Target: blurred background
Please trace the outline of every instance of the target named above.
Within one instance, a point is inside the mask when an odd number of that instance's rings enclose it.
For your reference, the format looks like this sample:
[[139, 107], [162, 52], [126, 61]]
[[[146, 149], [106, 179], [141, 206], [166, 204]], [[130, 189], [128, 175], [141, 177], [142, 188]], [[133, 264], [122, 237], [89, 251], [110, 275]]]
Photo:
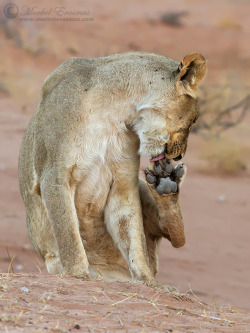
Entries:
[[[11, 3], [0, 0], [0, 180], [0, 272], [24, 272], [45, 271], [42, 261], [35, 254], [27, 236], [24, 207], [19, 191], [17, 170], [19, 149], [25, 130], [37, 104], [42, 83], [49, 73], [64, 61], [74, 56], [85, 57], [97, 57], [127, 51], [141, 51], [159, 53], [180, 61], [186, 55], [193, 52], [201, 52], [208, 61], [208, 74], [201, 87], [199, 109], [201, 119], [190, 135], [188, 150], [184, 160], [188, 168], [188, 174], [182, 187], [181, 202], [185, 224], [187, 243], [182, 249], [174, 249], [166, 239], [161, 242], [158, 280], [163, 284], [173, 285], [183, 292], [194, 292], [199, 298], [234, 307], [250, 308], [250, 243], [249, 239], [250, 223], [250, 173], [249, 169], [250, 153], [249, 129], [250, 121], [250, 45], [249, 41], [250, 25], [250, 1], [246, 0], [157, 0], [153, 1], [145, 0], [105, 0], [60, 0], [52, 1], [21, 0]], [[148, 162], [148, 158], [142, 158], [142, 169]]]

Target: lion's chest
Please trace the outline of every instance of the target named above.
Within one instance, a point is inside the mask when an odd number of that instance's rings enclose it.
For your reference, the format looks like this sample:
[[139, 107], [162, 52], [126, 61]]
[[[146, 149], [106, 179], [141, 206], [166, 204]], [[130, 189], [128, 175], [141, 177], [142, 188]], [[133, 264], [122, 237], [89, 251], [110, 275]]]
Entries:
[[98, 130], [94, 136], [92, 132], [88, 133], [86, 128], [85, 134], [82, 140], [74, 144], [77, 148], [72, 153], [74, 157], [76, 167], [73, 173], [73, 180], [77, 185], [75, 195], [75, 202], [78, 212], [82, 212], [81, 214], [96, 216], [100, 216], [103, 212], [106, 205], [107, 199], [114, 176], [115, 177], [116, 171], [126, 167], [129, 160], [133, 165], [138, 148], [136, 143], [134, 135], [125, 131], [107, 133], [107, 129], [103, 130]]
[[[100, 136], [98, 130], [96, 136], [91, 135], [87, 136], [86, 133], [83, 141], [77, 145], [73, 145], [78, 149], [72, 152], [75, 157], [75, 168], [72, 175], [73, 181], [76, 185], [75, 192], [75, 204], [79, 222], [79, 226], [82, 237], [84, 239], [86, 247], [99, 244], [102, 249], [109, 247], [111, 238], [106, 229], [104, 221], [104, 213], [112, 183], [116, 177], [117, 171], [126, 170], [129, 164], [134, 164], [138, 148], [134, 141], [134, 137], [126, 132], [115, 133], [111, 131], [108, 134], [106, 129], [106, 133], [102, 132], [102, 136]], [[129, 168], [135, 171], [136, 168]], [[130, 177], [135, 177], [132, 173]]]
[[75, 203], [79, 224], [79, 229], [88, 258], [90, 264], [97, 264], [101, 263], [112, 264], [124, 264], [124, 260], [120, 252], [114, 243], [108, 231], [104, 222], [104, 214], [113, 181], [116, 177], [117, 170], [122, 170], [127, 168], [129, 163], [134, 163], [138, 147], [134, 143], [131, 135], [121, 133], [114, 136], [111, 132], [108, 137], [104, 135], [101, 137], [97, 136], [93, 137], [93, 135], [85, 138], [84, 144], [78, 145], [79, 149], [75, 153], [76, 158], [75, 163], [76, 166], [72, 174], [73, 183], [77, 184], [75, 190]]
[[77, 210], [78, 215], [82, 217], [93, 216], [99, 217], [103, 212], [107, 199], [109, 193], [112, 180], [112, 176], [111, 172], [105, 164], [97, 163], [94, 164], [86, 170], [79, 170], [77, 171], [81, 179], [76, 187], [75, 198], [75, 203]]

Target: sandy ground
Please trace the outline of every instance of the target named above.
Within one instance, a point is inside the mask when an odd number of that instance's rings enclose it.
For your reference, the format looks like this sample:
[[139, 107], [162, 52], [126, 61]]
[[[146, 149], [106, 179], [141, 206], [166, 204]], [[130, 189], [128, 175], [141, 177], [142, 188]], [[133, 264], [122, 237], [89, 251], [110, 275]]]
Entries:
[[[1, 44], [0, 63], [0, 227], [0, 332], [28, 332], [48, 330], [53, 331], [77, 331], [76, 323], [80, 331], [101, 332], [106, 331], [153, 332], [250, 332], [250, 324], [246, 314], [250, 307], [249, 227], [250, 206], [249, 191], [250, 179], [249, 170], [236, 176], [225, 176], [200, 172], [200, 136], [192, 134], [184, 161], [188, 168], [188, 174], [182, 187], [181, 202], [184, 218], [187, 242], [183, 248], [175, 250], [167, 240], [163, 240], [161, 245], [158, 279], [161, 284], [175, 286], [182, 293], [195, 294], [202, 302], [193, 296], [191, 301], [185, 298], [177, 299], [167, 293], [142, 286], [98, 281], [85, 282], [70, 278], [48, 276], [43, 264], [33, 251], [26, 232], [24, 206], [19, 192], [17, 174], [18, 153], [23, 135], [35, 107], [42, 82], [51, 70], [71, 56], [97, 56], [131, 50], [141, 50], [161, 53], [177, 59], [192, 51], [201, 51], [208, 59], [209, 71], [206, 83], [222, 84], [231, 80], [239, 86], [249, 84], [250, 50], [248, 41], [250, 29], [248, 22], [249, 2], [241, 0], [235, 1], [157, 1], [157, 5], [150, 1], [126, 2], [122, 0], [101, 2], [86, 0], [83, 6], [79, 0], [74, 7], [90, 10], [95, 22], [83, 24], [79, 23], [21, 23], [16, 20], [8, 22], [9, 39], [4, 29], [0, 29]], [[176, 28], [162, 24], [158, 19], [163, 12], [184, 10], [189, 14], [182, 18], [183, 28]], [[240, 130], [232, 133], [235, 138], [249, 144], [249, 137]], [[25, 4], [38, 4], [38, 1], [19, 1], [19, 8]], [[64, 0], [56, 3], [74, 9], [69, 1]], [[21, 48], [13, 36], [19, 35], [22, 41]], [[142, 158], [142, 169], [148, 162], [148, 158]], [[52, 7], [48, 0], [42, 4], [46, 8]], [[30, 290], [27, 294], [19, 289], [24, 286]], [[244, 127], [249, 128], [250, 120], [248, 116]], [[210, 305], [202, 304], [207, 301]]]
[[2, 304], [9, 308], [7, 313], [0, 314], [0, 321], [7, 332], [33, 332], [37, 331], [64, 332], [174, 332], [230, 332], [235, 333], [248, 331], [250, 320], [250, 315], [244, 311], [240, 313], [228, 307], [211, 307], [194, 297], [190, 298], [180, 294], [172, 294], [144, 286], [126, 283], [110, 283], [102, 281], [80, 281], [76, 279], [57, 276], [25, 275], [0, 274], [0, 286], [2, 290]]

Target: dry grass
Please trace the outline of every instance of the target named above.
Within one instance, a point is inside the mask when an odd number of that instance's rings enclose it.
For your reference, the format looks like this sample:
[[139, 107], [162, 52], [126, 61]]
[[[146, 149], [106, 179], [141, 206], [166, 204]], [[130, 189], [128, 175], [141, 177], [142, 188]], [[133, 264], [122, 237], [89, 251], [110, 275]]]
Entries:
[[76, 44], [74, 44], [70, 45], [67, 49], [67, 50], [70, 54], [72, 56], [77, 56], [79, 55], [81, 50], [80, 51], [80, 47]]
[[211, 135], [217, 135], [242, 123], [247, 114], [250, 110], [250, 103], [249, 86], [237, 83], [215, 85], [203, 87], [200, 92], [199, 107], [199, 120], [193, 131], [196, 133], [200, 132], [207, 133]]
[[241, 27], [241, 25], [237, 22], [236, 21], [234, 18], [228, 15], [223, 17], [222, 17], [220, 21], [218, 22], [218, 26], [219, 28], [227, 30], [228, 29], [240, 29]]
[[198, 169], [207, 173], [226, 174], [236, 174], [246, 170], [249, 161], [248, 154], [250, 150], [250, 146], [245, 144], [248, 136], [248, 130], [244, 122], [250, 110], [250, 102], [249, 87], [245, 85], [235, 82], [229, 82], [231, 83], [212, 86], [207, 86], [203, 88], [200, 95], [199, 110], [200, 118], [193, 130], [194, 133], [200, 134], [199, 140], [200, 144], [199, 149], [199, 156], [204, 162]]
[[206, 137], [206, 140], [203, 140], [201, 147], [202, 152], [200, 155], [201, 159], [206, 161], [205, 171], [213, 173], [213, 172], [227, 174], [234, 174], [238, 173], [247, 169], [249, 148], [239, 143], [232, 142], [225, 137], [218, 137], [220, 138], [212, 137]]

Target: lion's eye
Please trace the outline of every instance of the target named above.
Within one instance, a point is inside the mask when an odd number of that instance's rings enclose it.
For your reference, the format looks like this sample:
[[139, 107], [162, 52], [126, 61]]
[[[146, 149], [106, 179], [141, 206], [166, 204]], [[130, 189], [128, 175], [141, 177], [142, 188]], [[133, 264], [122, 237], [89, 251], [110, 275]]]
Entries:
[[176, 131], [179, 132], [183, 131], [182, 130], [182, 128], [180, 128]]

